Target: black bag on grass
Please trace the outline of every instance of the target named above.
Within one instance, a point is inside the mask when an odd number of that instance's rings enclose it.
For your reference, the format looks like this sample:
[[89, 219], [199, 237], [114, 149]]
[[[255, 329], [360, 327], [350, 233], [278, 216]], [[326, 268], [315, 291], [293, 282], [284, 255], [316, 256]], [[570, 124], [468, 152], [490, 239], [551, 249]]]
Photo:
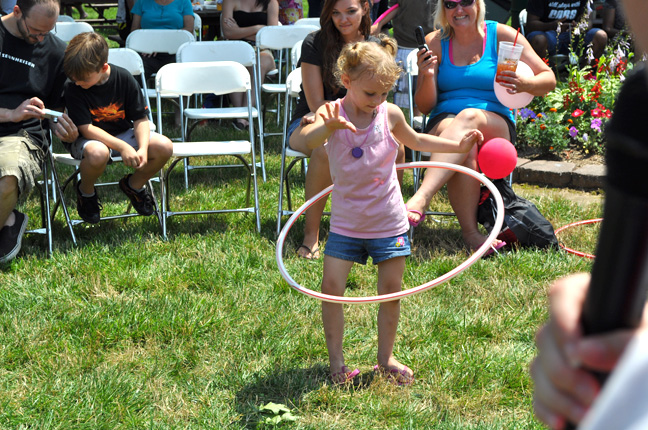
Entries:
[[[558, 242], [553, 227], [539, 211], [533, 203], [516, 195], [507, 181], [502, 179], [492, 181], [502, 195], [505, 209], [504, 222], [498, 239], [506, 241], [510, 245], [515, 243], [521, 246], [535, 246], [539, 248], [553, 247], [558, 249]], [[490, 191], [482, 185], [477, 217], [479, 223], [490, 233], [495, 223], [497, 207]]]

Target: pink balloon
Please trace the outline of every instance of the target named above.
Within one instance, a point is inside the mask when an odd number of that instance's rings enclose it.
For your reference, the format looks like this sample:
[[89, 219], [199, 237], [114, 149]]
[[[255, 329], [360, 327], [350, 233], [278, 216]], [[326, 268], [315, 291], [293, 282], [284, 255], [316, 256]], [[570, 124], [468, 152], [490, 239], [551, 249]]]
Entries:
[[[497, 98], [503, 105], [511, 109], [516, 109], [524, 107], [528, 105], [534, 97], [532, 94], [525, 92], [521, 92], [514, 94], [509, 94], [506, 88], [494, 81], [494, 91]], [[534, 75], [532, 69], [525, 63], [519, 60], [516, 72], [519, 76], [525, 76], [529, 77]]]
[[484, 143], [479, 149], [478, 158], [479, 167], [486, 176], [492, 179], [500, 179], [506, 177], [515, 169], [517, 162], [517, 151], [513, 144], [504, 138], [493, 138]]

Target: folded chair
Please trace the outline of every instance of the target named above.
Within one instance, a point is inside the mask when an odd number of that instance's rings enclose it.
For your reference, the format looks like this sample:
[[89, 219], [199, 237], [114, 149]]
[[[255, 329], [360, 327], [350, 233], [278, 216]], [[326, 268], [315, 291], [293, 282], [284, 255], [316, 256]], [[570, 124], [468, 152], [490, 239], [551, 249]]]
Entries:
[[60, 39], [67, 43], [71, 41], [73, 37], [81, 33], [88, 32], [94, 32], [94, 28], [89, 24], [85, 22], [64, 22], [57, 22], [52, 32]]
[[[260, 56], [261, 51], [266, 50], [271, 50], [278, 51], [280, 56], [279, 63], [281, 67], [284, 50], [289, 50], [299, 41], [303, 40], [308, 34], [319, 29], [318, 27], [310, 25], [290, 26], [267, 26], [262, 28], [257, 32], [256, 39], [257, 60]], [[279, 116], [280, 109], [279, 105], [280, 95], [286, 92], [286, 87], [285, 80], [290, 72], [290, 67], [286, 67], [282, 77], [281, 71], [278, 76], [278, 83], [267, 83], [255, 85], [255, 90], [257, 97], [257, 106], [261, 112], [261, 96], [263, 92], [277, 95], [277, 124], [279, 124]], [[256, 74], [256, 83], [262, 83], [260, 61], [257, 61]], [[259, 133], [265, 136], [272, 135], [275, 133], [266, 133], [262, 129]]]
[[[176, 55], [177, 63], [221, 61], [234, 61], [254, 70], [256, 63], [256, 55], [253, 47], [245, 41], [237, 40], [220, 40], [217, 41], [187, 42], [180, 47]], [[197, 109], [201, 107], [197, 105], [195, 109], [185, 109], [185, 118], [198, 121], [193, 122], [188, 131], [188, 135], [201, 120], [210, 119], [228, 120], [238, 118], [244, 113], [247, 119], [247, 107], [234, 107], [230, 109]], [[263, 135], [259, 132], [260, 163], [263, 181], [266, 182], [266, 177]], [[252, 116], [257, 119], [258, 130], [262, 130], [261, 119], [256, 108], [252, 106]], [[188, 188], [188, 171], [192, 168], [188, 159], [185, 165], [185, 187]]]
[[[183, 121], [194, 115], [194, 111], [184, 108], [183, 98], [201, 94], [214, 94], [219, 95], [237, 92], [246, 92], [248, 101], [245, 113], [235, 109], [233, 117], [249, 119], [249, 140], [215, 141], [192, 142], [187, 135], [187, 126], [182, 126], [182, 140], [174, 143], [174, 158], [165, 173], [162, 185], [165, 190], [162, 194], [162, 222], [163, 236], [167, 237], [167, 221], [169, 217], [179, 215], [242, 212], [254, 213], [256, 218], [256, 229], [260, 232], [260, 215], [256, 171], [256, 158], [254, 140], [251, 82], [249, 73], [243, 65], [232, 61], [219, 61], [215, 62], [191, 63], [176, 63], [163, 66], [156, 75], [156, 87], [158, 110], [158, 125], [161, 130], [161, 99], [167, 94], [180, 94], [180, 109]], [[181, 161], [190, 157], [208, 157], [211, 156], [233, 156], [242, 162], [234, 166], [247, 168], [248, 175], [245, 207], [204, 210], [172, 211], [170, 207], [170, 175], [176, 165]], [[254, 192], [254, 204], [250, 207], [250, 194], [252, 187]], [[234, 108], [222, 108], [223, 112]]]
[[[45, 150], [41, 166], [42, 174], [42, 180], [38, 181], [41, 216], [41, 224], [40, 228], [29, 229], [25, 233], [45, 235], [46, 239], [48, 256], [51, 256], [53, 249], [52, 222], [54, 215], [51, 211], [50, 203], [52, 199], [56, 200], [57, 196], [62, 196], [62, 191], [57, 173], [54, 167], [54, 160], [50, 144]], [[76, 247], [77, 242], [70, 219], [68, 209], [64, 201], [61, 200], [61, 205], [73, 243]]]
[[[176, 54], [179, 47], [184, 43], [194, 41], [195, 39], [194, 35], [184, 30], [158, 29], [139, 29], [129, 33], [124, 46], [142, 54], [163, 53]], [[153, 99], [157, 97], [154, 89], [150, 88], [147, 91], [148, 98]], [[169, 94], [166, 98], [177, 98], [177, 96]]]

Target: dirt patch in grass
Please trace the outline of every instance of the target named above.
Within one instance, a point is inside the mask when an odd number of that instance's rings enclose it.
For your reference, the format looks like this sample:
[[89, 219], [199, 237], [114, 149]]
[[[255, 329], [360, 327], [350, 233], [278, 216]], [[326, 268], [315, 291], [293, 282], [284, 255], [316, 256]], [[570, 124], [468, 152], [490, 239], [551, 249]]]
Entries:
[[525, 198], [534, 197], [539, 198], [546, 197], [550, 198], [561, 197], [565, 199], [581, 205], [598, 204], [602, 203], [604, 196], [601, 190], [595, 191], [583, 191], [567, 188], [552, 188], [541, 186], [515, 183], [513, 185], [515, 193]]

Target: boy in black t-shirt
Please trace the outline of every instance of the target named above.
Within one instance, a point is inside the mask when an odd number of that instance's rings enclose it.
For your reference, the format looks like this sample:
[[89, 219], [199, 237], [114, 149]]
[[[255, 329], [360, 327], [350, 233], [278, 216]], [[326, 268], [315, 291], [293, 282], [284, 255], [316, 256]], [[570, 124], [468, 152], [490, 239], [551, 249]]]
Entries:
[[151, 215], [154, 211], [152, 196], [145, 187], [148, 180], [160, 170], [171, 156], [173, 151], [172, 143], [167, 137], [150, 131], [146, 105], [139, 86], [131, 74], [123, 68], [108, 64], [108, 47], [104, 38], [96, 33], [82, 33], [72, 39], [66, 49], [63, 68], [70, 81], [65, 86], [65, 99], [69, 115], [77, 125], [81, 136], [74, 143], [65, 145], [73, 157], [81, 160], [80, 168], [81, 180], [77, 186], [77, 206], [79, 214], [84, 221], [96, 224], [100, 219], [100, 206], [94, 184], [109, 162], [111, 156], [121, 156], [124, 164], [135, 169], [134, 173], [127, 175], [119, 181], [120, 188], [130, 199], [139, 215]]

